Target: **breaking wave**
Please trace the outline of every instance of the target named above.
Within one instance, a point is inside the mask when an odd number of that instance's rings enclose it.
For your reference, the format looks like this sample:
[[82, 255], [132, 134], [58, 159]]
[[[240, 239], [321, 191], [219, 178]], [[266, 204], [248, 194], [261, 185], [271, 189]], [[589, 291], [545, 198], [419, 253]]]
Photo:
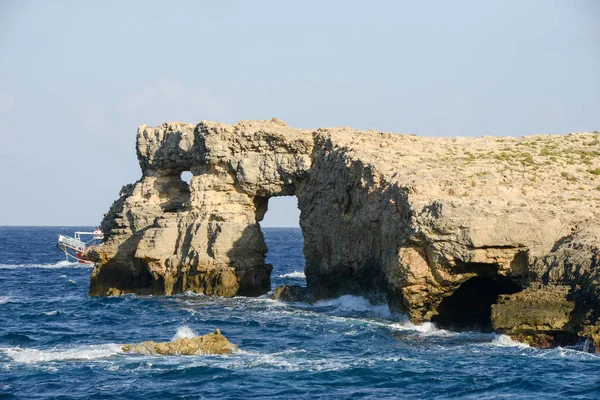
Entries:
[[282, 274], [277, 277], [282, 278], [288, 278], [301, 279], [305, 279], [306, 277], [304, 272], [302, 271], [293, 271], [293, 272]]
[[61, 349], [57, 348], [46, 350], [42, 350], [16, 347], [0, 349], [4, 353], [15, 362], [26, 364], [55, 361], [78, 360], [92, 360], [110, 357], [121, 353], [121, 347], [117, 344], [106, 344], [102, 345], [93, 345], [83, 346], [67, 349]]
[[411, 322], [407, 321], [406, 322], [394, 323], [390, 324], [390, 328], [394, 330], [405, 331], [413, 331], [418, 332], [426, 336], [432, 335], [439, 336], [450, 336], [458, 334], [458, 333], [438, 328], [434, 323], [430, 322], [426, 322], [419, 324], [415, 324]]
[[384, 317], [389, 317], [391, 313], [387, 304], [371, 304], [369, 300], [361, 296], [343, 295], [338, 298], [318, 301], [312, 305], [316, 307], [335, 307], [338, 311], [353, 312], [371, 312]]
[[491, 343], [492, 346], [499, 347], [511, 347], [526, 348], [530, 348], [529, 344], [522, 343], [514, 340], [508, 336], [503, 334], [494, 334], [494, 337]]
[[0, 264], [0, 269], [9, 269], [28, 268], [49, 269], [72, 268], [93, 268], [93, 265], [87, 264], [81, 264], [76, 262], [72, 262], [63, 260], [56, 263], [50, 264]]

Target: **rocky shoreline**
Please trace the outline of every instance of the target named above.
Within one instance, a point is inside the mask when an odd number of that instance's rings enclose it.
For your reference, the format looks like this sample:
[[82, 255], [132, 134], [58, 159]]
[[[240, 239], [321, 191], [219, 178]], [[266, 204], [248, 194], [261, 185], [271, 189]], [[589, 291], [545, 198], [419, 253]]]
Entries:
[[[175, 122], [156, 127], [140, 126], [137, 138], [137, 154], [143, 174], [138, 182], [124, 187], [102, 222], [106, 241], [86, 254], [96, 264], [91, 278], [90, 295], [106, 296], [129, 293], [165, 295], [190, 291], [219, 296], [257, 296], [269, 292], [271, 266], [265, 263], [266, 245], [259, 225], [273, 196], [297, 195], [304, 242], [306, 289], [280, 289], [276, 295], [282, 299], [315, 300], [353, 294], [388, 302], [390, 308], [408, 314], [412, 322], [432, 321], [442, 327], [500, 332], [540, 347], [569, 344], [588, 339], [600, 350], [600, 293], [598, 289], [600, 252], [600, 133], [470, 138], [429, 138], [341, 128], [302, 130], [288, 127], [284, 122], [274, 119], [270, 121], [243, 121], [233, 125], [203, 121], [195, 125]], [[193, 174], [189, 185], [180, 178], [185, 170]]]

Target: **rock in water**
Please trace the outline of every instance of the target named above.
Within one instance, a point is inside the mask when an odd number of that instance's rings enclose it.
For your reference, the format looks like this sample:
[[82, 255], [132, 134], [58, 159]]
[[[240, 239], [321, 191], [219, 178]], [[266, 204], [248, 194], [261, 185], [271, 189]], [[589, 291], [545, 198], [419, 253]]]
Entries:
[[[266, 246], [258, 223], [263, 219], [270, 197], [296, 194], [301, 215], [308, 293], [312, 301], [347, 294], [387, 297], [390, 307], [408, 314], [413, 322], [432, 321], [446, 328], [493, 330], [555, 336], [560, 332], [597, 337], [600, 302], [597, 271], [598, 243], [594, 228], [598, 226], [600, 197], [600, 134], [536, 135], [526, 137], [430, 138], [342, 128], [299, 130], [275, 119], [270, 121], [243, 121], [233, 125], [203, 121], [196, 125], [174, 122], [155, 127], [140, 126], [136, 146], [143, 177], [137, 182], [124, 188], [102, 222], [106, 242], [90, 250], [86, 256], [97, 263], [91, 277], [90, 295], [169, 294], [191, 291], [220, 296], [256, 296], [269, 292], [271, 266], [265, 263]], [[509, 314], [530, 312], [531, 321], [536, 322], [535, 305], [548, 300], [547, 293], [536, 290], [565, 286], [551, 297], [560, 310], [548, 324], [527, 324]], [[529, 308], [520, 307], [517, 294], [527, 288]], [[189, 184], [180, 178], [184, 170], [193, 173]]]
[[218, 328], [215, 332], [202, 336], [197, 336], [190, 338], [183, 338], [168, 342], [159, 342], [147, 341], [136, 344], [125, 344], [121, 346], [122, 351], [137, 353], [145, 355], [190, 355], [213, 354], [229, 354], [238, 349], [236, 345], [230, 343], [228, 339], [222, 335]]
[[276, 288], [273, 293], [272, 299], [277, 300], [288, 302], [310, 302], [310, 293], [307, 288], [297, 285], [283, 285]]
[[514, 337], [518, 340], [540, 347], [572, 344], [578, 335], [589, 337], [597, 352], [600, 352], [600, 226], [597, 221], [578, 226], [573, 233], [560, 239], [554, 249], [530, 268], [532, 274], [530, 287], [518, 293], [501, 297], [499, 303], [492, 306], [492, 320], [496, 330]]

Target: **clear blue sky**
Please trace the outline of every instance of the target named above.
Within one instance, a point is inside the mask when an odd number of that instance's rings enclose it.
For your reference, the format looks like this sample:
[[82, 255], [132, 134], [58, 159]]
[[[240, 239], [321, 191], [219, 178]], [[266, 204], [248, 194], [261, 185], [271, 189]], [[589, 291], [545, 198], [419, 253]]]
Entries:
[[[6, 1], [0, 1], [0, 225], [97, 225], [122, 186], [141, 177], [134, 146], [137, 125], [176, 120], [194, 122], [204, 119], [233, 123], [241, 119], [281, 119], [296, 127], [348, 126], [430, 136], [516, 135], [600, 130], [600, 1], [593, 1], [318, 1]], [[263, 226], [298, 226], [295, 199], [272, 203]]]

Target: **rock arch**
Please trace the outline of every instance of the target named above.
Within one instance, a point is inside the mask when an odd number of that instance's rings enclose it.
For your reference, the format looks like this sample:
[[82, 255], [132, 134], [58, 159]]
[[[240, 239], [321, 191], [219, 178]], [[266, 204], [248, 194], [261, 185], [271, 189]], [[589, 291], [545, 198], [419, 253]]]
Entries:
[[[263, 218], [270, 197], [296, 195], [301, 215], [308, 292], [312, 300], [347, 294], [357, 294], [388, 302], [392, 308], [406, 312], [414, 322], [463, 318], [448, 313], [480, 287], [491, 286], [495, 297], [525, 288], [547, 276], [549, 257], [557, 243], [567, 237], [583, 222], [593, 217], [581, 196], [585, 194], [592, 205], [600, 202], [600, 191], [587, 170], [600, 166], [587, 159], [572, 168], [572, 180], [565, 180], [559, 169], [548, 166], [543, 153], [526, 158], [535, 164], [532, 177], [518, 155], [522, 148], [547, 145], [585, 154], [600, 153], [600, 147], [584, 133], [579, 140], [541, 136], [518, 139], [438, 139], [338, 128], [307, 130], [289, 128], [284, 122], [274, 119], [269, 121], [242, 121], [234, 125], [204, 121], [195, 125], [175, 122], [154, 127], [140, 126], [137, 136], [137, 153], [142, 173], [140, 181], [124, 187], [102, 222], [106, 242], [86, 254], [96, 265], [91, 278], [90, 295], [106, 295], [127, 293], [168, 294], [192, 291], [221, 296], [262, 295], [270, 289], [270, 266], [265, 263], [266, 246], [258, 222]], [[512, 148], [519, 166], [519, 174], [511, 174]], [[180, 178], [184, 170], [193, 173], [189, 185]], [[576, 190], [572, 184], [574, 178], [579, 182]], [[493, 276], [486, 272], [492, 266]]]

